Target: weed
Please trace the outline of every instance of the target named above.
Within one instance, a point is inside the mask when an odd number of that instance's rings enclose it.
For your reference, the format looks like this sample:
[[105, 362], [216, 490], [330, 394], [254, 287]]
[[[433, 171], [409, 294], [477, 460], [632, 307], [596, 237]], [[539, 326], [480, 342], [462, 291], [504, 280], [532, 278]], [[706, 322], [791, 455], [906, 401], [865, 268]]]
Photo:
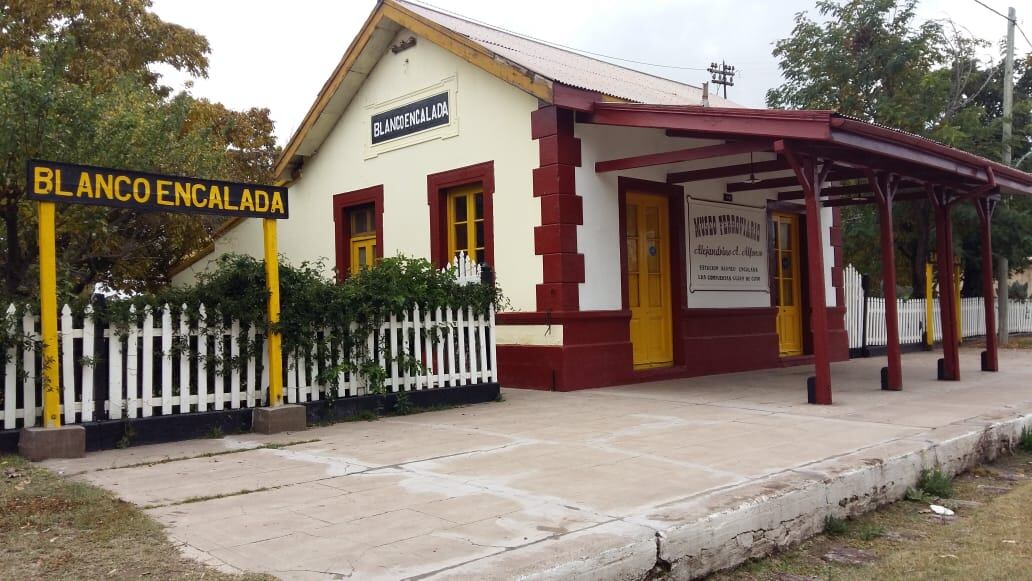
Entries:
[[505, 401], [505, 396], [499, 390], [499, 393], [495, 399], [494, 401], [500, 403]]
[[401, 416], [408, 415], [416, 412], [417, 408], [412, 403], [407, 392], [397, 392], [395, 399], [394, 413]]
[[885, 535], [885, 530], [882, 526], [872, 523], [864, 523], [858, 527], [856, 534], [859, 539], [866, 541], [870, 541]]
[[222, 439], [225, 435], [220, 425], [214, 425], [209, 428], [207, 435], [207, 438], [212, 439]]
[[929, 502], [931, 499], [924, 491], [917, 488], [909, 487], [906, 492], [904, 498], [907, 501], [923, 503]]
[[1032, 431], [1027, 426], [1022, 428], [1021, 434], [1019, 439], [1018, 446], [1021, 450], [1025, 451], [1032, 452]]
[[953, 486], [952, 479], [947, 475], [941, 471], [940, 467], [936, 466], [933, 470], [923, 470], [917, 484], [918, 488], [926, 494], [940, 498], [950, 498], [953, 494]]
[[123, 436], [116, 442], [116, 448], [123, 449], [130, 447], [134, 438], [135, 438], [137, 434], [132, 424], [127, 422], [124, 426]]
[[848, 528], [847, 520], [830, 515], [827, 515], [825, 519], [824, 533], [833, 536], [837, 536], [845, 534], [847, 532]]
[[355, 416], [355, 420], [366, 421], [376, 421], [379, 417], [374, 411], [368, 410], [364, 410], [360, 412]]

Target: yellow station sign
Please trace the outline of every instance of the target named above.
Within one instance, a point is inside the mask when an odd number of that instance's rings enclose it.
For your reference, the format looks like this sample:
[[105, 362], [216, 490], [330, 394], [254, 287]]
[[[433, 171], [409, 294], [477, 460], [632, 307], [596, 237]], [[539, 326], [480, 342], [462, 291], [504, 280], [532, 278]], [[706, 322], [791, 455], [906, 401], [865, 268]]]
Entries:
[[44, 161], [31, 160], [28, 164], [28, 196], [36, 201], [90, 204], [154, 211], [213, 214], [240, 217], [283, 219], [288, 217], [287, 188], [165, 175]]

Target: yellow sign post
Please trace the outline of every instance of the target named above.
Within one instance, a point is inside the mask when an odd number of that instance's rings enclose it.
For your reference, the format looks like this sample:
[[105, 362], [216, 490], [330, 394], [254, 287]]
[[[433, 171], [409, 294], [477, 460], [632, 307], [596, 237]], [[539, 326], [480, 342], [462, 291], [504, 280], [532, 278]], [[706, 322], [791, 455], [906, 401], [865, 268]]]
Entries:
[[266, 281], [269, 293], [267, 301], [267, 316], [269, 323], [268, 343], [269, 347], [269, 405], [275, 407], [283, 404], [283, 391], [281, 334], [278, 328], [280, 317], [280, 306], [277, 239], [277, 225], [275, 219], [263, 219], [265, 269], [266, 273]]
[[[43, 415], [45, 428], [61, 428], [60, 364], [58, 352], [58, 325], [56, 285], [56, 259], [55, 202], [100, 205], [154, 211], [213, 214], [238, 217], [258, 217], [263, 219], [265, 264], [268, 292], [267, 314], [270, 327], [268, 338], [269, 372], [269, 407], [283, 407], [281, 335], [279, 331], [280, 303], [276, 220], [288, 218], [287, 189], [282, 187], [208, 180], [34, 160], [29, 160], [27, 167], [28, 197], [38, 201], [38, 236], [40, 263], [40, 306], [43, 349]], [[292, 409], [291, 418], [293, 423], [276, 420], [274, 427], [289, 425], [289, 429], [303, 429], [304, 413], [301, 407], [300, 416]], [[48, 457], [45, 452], [32, 459]]]
[[43, 404], [43, 419], [44, 427], [57, 428], [61, 426], [58, 344], [58, 328], [56, 290], [56, 263], [55, 204], [51, 202], [38, 202], [38, 235], [40, 270], [40, 307], [43, 350], [42, 356]]
[[933, 286], [933, 267], [932, 258], [925, 264], [925, 302], [926, 328], [925, 337], [926, 345], [930, 347], [934, 345], [934, 333]]

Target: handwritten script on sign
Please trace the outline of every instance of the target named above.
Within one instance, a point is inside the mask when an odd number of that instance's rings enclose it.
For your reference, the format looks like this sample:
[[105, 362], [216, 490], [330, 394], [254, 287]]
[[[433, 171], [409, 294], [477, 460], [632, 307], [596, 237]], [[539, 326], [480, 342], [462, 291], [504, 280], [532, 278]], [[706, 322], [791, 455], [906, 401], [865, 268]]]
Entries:
[[240, 217], [283, 219], [288, 217], [287, 188], [244, 183], [236, 183], [177, 176], [163, 175], [45, 161], [32, 160], [27, 163], [28, 197], [38, 201], [88, 204], [128, 208], [145, 211], [213, 214]]
[[731, 204], [711, 202], [689, 198], [688, 236], [689, 266], [689, 287], [691, 291], [752, 291], [769, 292], [766, 214], [764, 209]]

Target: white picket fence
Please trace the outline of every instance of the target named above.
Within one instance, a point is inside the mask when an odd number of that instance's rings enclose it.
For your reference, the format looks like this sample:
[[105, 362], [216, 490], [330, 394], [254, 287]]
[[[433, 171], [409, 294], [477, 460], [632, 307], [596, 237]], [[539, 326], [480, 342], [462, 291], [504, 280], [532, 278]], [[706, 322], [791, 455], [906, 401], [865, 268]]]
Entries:
[[[67, 304], [61, 311], [59, 326], [60, 385], [63, 422], [68, 424], [107, 419], [135, 418], [262, 406], [268, 404], [268, 352], [262, 334], [253, 327], [242, 329], [238, 322], [217, 326], [200, 307], [198, 320], [192, 324], [183, 309], [164, 308], [144, 312], [141, 323], [121, 330], [112, 325], [100, 329], [88, 306], [84, 317], [76, 318]], [[382, 388], [389, 393], [497, 382], [495, 309], [477, 313], [471, 308], [438, 308], [427, 310], [416, 306], [409, 312], [388, 319], [366, 339], [366, 350], [387, 373]], [[347, 371], [341, 350], [323, 329], [312, 329], [317, 345], [310, 353], [284, 353], [284, 390], [287, 403], [302, 403], [331, 397], [352, 397], [371, 393], [369, 382], [359, 374]], [[0, 406], [3, 430], [38, 425], [42, 416], [40, 352], [33, 345], [10, 347], [3, 369], [3, 397]], [[28, 313], [18, 317], [13, 304], [7, 311], [12, 326], [20, 323], [23, 333], [31, 342], [40, 340], [39, 317]], [[461, 255], [452, 266], [461, 285], [480, 281], [480, 267]], [[262, 345], [258, 356], [242, 354], [242, 344]]]
[[[860, 273], [850, 264], [845, 270], [846, 325], [851, 349], [861, 349], [866, 346], [883, 346], [887, 344], [887, 332], [885, 324], [885, 299], [880, 297], [868, 297], [864, 295]], [[927, 316], [925, 299], [898, 299], [897, 304], [900, 344], [916, 344], [923, 342]], [[985, 336], [984, 297], [965, 297], [960, 299], [962, 338]], [[1032, 301], [1008, 300], [1008, 327], [1012, 333], [1032, 333]], [[940, 308], [938, 300], [934, 300], [931, 325], [933, 341], [941, 341], [942, 336]], [[866, 300], [866, 326], [864, 304]]]

